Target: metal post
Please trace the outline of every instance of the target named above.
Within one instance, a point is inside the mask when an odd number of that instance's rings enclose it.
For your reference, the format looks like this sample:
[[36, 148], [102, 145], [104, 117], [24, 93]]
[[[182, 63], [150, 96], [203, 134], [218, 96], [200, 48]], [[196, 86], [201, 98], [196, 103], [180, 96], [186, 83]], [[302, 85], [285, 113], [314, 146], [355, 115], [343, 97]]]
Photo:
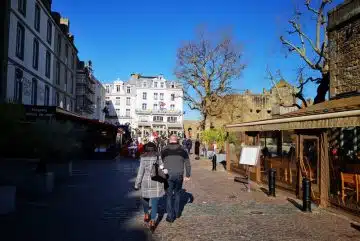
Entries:
[[271, 196], [276, 197], [275, 191], [275, 187], [276, 183], [275, 184], [276, 178], [276, 169], [272, 168], [270, 169], [269, 170], [268, 178], [269, 190], [268, 195]]
[[306, 177], [304, 177], [302, 181], [303, 193], [303, 211], [306, 212], [311, 212], [311, 184], [310, 180]]

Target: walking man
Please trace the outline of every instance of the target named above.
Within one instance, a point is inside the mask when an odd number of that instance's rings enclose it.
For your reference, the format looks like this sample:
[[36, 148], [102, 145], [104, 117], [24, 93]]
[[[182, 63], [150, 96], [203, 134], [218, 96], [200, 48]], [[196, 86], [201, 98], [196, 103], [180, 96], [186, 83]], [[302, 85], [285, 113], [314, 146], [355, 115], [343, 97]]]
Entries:
[[[162, 159], [164, 164], [164, 168], [168, 170], [168, 188], [166, 192], [167, 194], [167, 216], [166, 221], [172, 222], [181, 215], [180, 210], [180, 206], [181, 194], [184, 177], [184, 166], [186, 171], [185, 176], [185, 181], [189, 181], [191, 173], [191, 167], [188, 153], [181, 146], [178, 141], [178, 137], [175, 135], [171, 135], [169, 140], [169, 144], [165, 147], [161, 154]], [[172, 202], [175, 197], [175, 203]]]

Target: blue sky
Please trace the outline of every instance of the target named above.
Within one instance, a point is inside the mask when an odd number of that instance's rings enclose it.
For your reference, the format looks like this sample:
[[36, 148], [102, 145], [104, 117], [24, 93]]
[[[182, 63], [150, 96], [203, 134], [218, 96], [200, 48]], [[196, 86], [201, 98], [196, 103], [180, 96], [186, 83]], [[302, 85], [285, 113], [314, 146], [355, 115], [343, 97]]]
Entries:
[[[93, 0], [53, 0], [53, 10], [61, 12], [62, 16], [70, 18], [70, 30], [75, 36], [75, 41], [81, 60], [92, 60], [97, 78], [104, 82], [109, 82], [119, 78], [126, 81], [132, 72], [141, 73], [145, 75], [156, 75], [162, 73], [168, 79], [175, 79], [173, 72], [176, 61], [176, 51], [183, 41], [194, 39], [196, 29], [201, 25], [206, 25], [210, 31], [214, 31], [226, 28], [231, 28], [235, 37], [243, 46], [244, 55], [243, 60], [247, 65], [241, 78], [233, 82], [234, 89], [249, 89], [255, 92], [260, 92], [264, 88], [271, 88], [271, 83], [266, 77], [266, 66], [269, 65], [270, 69], [274, 71], [281, 69], [283, 76], [291, 83], [295, 83], [296, 69], [302, 63], [297, 56], [291, 56], [285, 57], [285, 52], [280, 43], [279, 38], [288, 28], [287, 20], [293, 15], [294, 3], [302, 3], [304, 0], [271, 0], [250, 1], [238, 0], [180, 0], [109, 0], [105, 1]], [[311, 35], [314, 28], [309, 17], [304, 18], [304, 27]], [[309, 97], [314, 97], [316, 92], [315, 86], [309, 86], [304, 93]], [[185, 105], [186, 113], [186, 119], [198, 118], [198, 113], [189, 111]], [[333, 6], [342, 1], [336, 0]], [[315, 4], [321, 0], [312, 0]]]

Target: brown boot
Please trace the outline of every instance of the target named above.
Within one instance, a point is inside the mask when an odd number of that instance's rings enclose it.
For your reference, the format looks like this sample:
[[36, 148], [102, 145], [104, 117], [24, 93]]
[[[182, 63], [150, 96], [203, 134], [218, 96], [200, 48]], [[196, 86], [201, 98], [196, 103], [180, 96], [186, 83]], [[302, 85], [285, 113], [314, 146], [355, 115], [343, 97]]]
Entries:
[[152, 233], [155, 231], [156, 227], [155, 221], [151, 220], [149, 224], [149, 228]]
[[150, 220], [150, 215], [146, 213], [144, 216], [144, 222], [149, 222]]

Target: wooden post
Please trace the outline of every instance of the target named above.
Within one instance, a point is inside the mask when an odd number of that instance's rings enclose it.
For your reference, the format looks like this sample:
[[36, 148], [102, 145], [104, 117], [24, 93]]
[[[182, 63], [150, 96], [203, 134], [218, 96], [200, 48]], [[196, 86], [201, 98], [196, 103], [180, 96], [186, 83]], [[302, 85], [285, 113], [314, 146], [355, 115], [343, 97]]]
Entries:
[[301, 139], [299, 134], [296, 134], [296, 144], [295, 148], [296, 154], [296, 163], [297, 169], [296, 186], [296, 194], [297, 198], [300, 198], [300, 187], [301, 177], [300, 160], [300, 139]]
[[327, 207], [329, 202], [329, 187], [330, 183], [329, 162], [329, 152], [328, 154], [329, 148], [327, 130], [325, 130], [321, 133], [320, 144], [320, 179], [319, 183], [320, 199], [320, 206], [323, 207]]
[[[261, 182], [261, 162], [259, 159], [258, 164], [255, 169], [256, 175], [256, 182], [259, 183]], [[258, 132], [256, 136], [256, 143], [254, 144], [259, 145], [260, 145], [260, 132]]]
[[231, 170], [230, 161], [231, 163], [231, 154], [230, 145], [228, 141], [225, 142], [226, 159], [226, 170], [229, 171]]

